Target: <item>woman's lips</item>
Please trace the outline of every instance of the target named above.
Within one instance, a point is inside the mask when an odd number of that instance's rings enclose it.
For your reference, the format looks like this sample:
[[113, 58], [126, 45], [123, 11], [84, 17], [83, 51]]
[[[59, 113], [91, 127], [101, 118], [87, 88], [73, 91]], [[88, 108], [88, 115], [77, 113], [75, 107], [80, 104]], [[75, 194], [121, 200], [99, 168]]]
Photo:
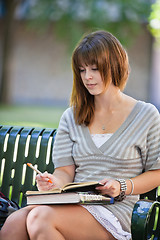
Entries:
[[89, 88], [94, 88], [97, 84], [87, 84], [85, 85]]

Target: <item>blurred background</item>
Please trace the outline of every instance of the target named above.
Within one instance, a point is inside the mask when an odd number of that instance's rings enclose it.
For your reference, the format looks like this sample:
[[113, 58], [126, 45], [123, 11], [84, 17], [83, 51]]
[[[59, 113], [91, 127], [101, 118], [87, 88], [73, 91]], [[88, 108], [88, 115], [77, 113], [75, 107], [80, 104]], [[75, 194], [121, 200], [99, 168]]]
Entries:
[[72, 85], [71, 54], [76, 44], [84, 33], [101, 29], [109, 31], [115, 35], [125, 47], [128, 52], [131, 68], [131, 72], [125, 92], [130, 95], [140, 100], [153, 103], [160, 111], [160, 0], [72, 0], [0, 0], [0, 125], [5, 124], [32, 126], [57, 127], [62, 112], [69, 106], [69, 102]]

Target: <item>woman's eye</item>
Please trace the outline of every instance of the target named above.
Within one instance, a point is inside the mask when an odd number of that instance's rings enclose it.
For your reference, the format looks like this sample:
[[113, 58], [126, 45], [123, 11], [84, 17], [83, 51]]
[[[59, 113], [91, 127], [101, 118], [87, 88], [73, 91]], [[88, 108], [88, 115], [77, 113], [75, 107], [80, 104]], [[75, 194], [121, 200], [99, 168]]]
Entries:
[[84, 72], [86, 70], [82, 69], [79, 69], [80, 73]]
[[97, 71], [99, 69], [97, 68], [92, 68], [93, 71]]

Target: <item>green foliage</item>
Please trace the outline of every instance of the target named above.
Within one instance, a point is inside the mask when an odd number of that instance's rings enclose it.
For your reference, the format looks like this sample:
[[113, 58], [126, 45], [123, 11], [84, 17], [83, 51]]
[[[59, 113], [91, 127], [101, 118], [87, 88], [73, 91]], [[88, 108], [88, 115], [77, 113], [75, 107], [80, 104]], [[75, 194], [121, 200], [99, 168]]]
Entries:
[[156, 38], [159, 43], [160, 43], [160, 0], [158, 0], [151, 6], [152, 10], [151, 13], [149, 17], [149, 27], [150, 31], [155, 38]]
[[62, 40], [67, 42], [71, 50], [75, 44], [85, 32], [93, 31], [98, 29], [102, 29], [110, 31], [118, 37], [124, 45], [128, 45], [136, 35], [141, 29], [141, 23], [146, 23], [150, 13], [150, 5], [149, 1], [143, 0], [87, 0], [37, 0], [34, 6], [30, 9], [30, 13], [31, 25], [39, 29], [46, 29], [52, 24], [57, 37]]

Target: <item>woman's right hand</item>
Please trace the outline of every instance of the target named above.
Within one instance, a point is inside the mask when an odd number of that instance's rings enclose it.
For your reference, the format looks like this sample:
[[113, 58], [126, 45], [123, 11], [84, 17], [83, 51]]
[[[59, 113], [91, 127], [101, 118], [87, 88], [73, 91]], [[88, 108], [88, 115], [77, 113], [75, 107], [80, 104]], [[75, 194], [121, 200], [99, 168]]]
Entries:
[[[53, 174], [51, 174], [47, 172], [41, 173], [43, 174], [38, 174], [36, 177], [37, 186], [38, 190], [42, 191], [46, 191], [51, 190], [57, 188], [63, 187], [66, 184], [70, 182], [73, 182], [74, 177], [75, 173], [75, 164], [67, 166], [56, 168]], [[51, 183], [47, 180], [49, 180], [53, 183]]]
[[52, 176], [54, 175], [47, 172], [43, 172], [45, 173], [39, 174], [36, 176], [37, 187], [39, 191], [46, 191], [51, 190], [55, 188], [59, 188], [59, 184], [60, 186], [58, 178], [56, 176]]

